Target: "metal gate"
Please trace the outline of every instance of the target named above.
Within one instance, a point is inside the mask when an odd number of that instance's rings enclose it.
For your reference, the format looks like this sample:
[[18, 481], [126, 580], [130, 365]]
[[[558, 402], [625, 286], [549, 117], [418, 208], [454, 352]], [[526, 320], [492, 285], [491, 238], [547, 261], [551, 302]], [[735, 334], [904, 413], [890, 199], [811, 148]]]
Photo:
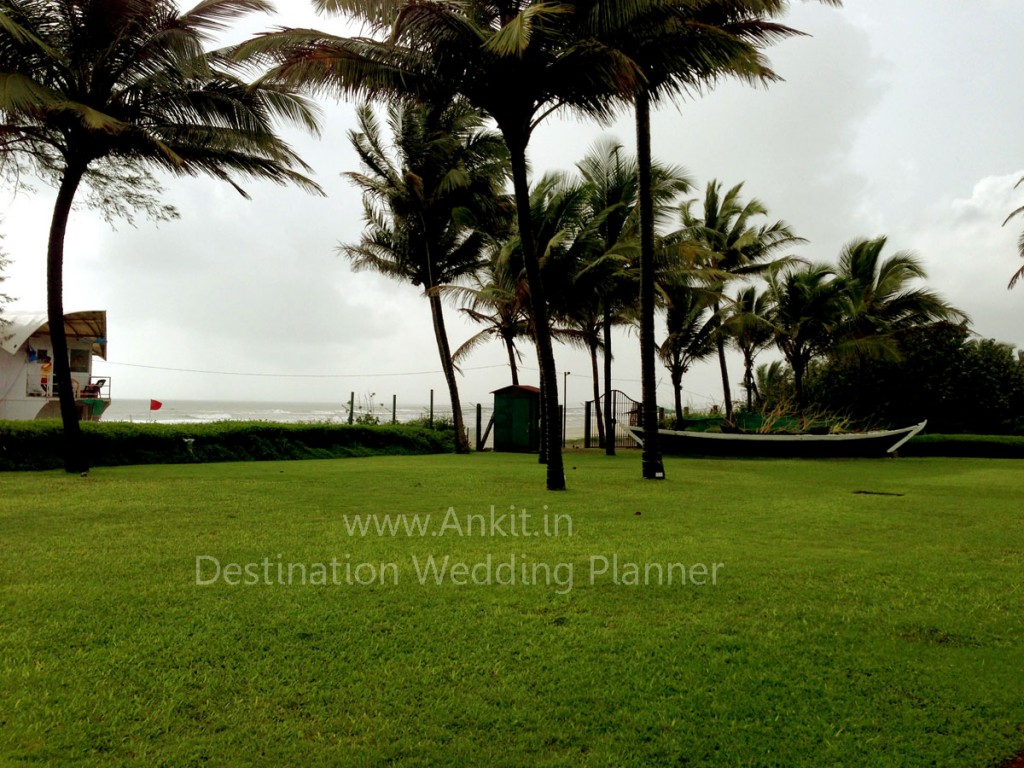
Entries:
[[614, 390], [595, 401], [591, 400], [585, 403], [584, 448], [604, 447], [599, 438], [600, 434], [598, 419], [604, 417], [604, 399], [610, 396], [613, 416], [611, 428], [606, 430], [616, 448], [635, 448], [639, 446], [627, 431], [627, 426], [638, 426], [642, 420], [642, 407], [640, 403], [619, 390]]

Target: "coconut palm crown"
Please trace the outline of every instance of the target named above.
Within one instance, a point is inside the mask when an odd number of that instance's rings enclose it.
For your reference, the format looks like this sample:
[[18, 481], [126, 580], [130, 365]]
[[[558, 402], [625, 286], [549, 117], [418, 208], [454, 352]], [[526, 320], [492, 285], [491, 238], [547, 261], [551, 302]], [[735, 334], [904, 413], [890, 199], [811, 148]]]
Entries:
[[872, 239], [861, 238], [848, 243], [840, 253], [837, 276], [842, 286], [844, 321], [839, 330], [837, 353], [862, 357], [899, 358], [896, 338], [899, 333], [913, 327], [941, 321], [956, 323], [968, 321], [968, 317], [934, 292], [912, 284], [927, 277], [919, 258], [909, 251], [900, 251], [888, 257], [882, 255], [888, 239], [883, 236]]
[[[759, 223], [768, 212], [764, 204], [755, 198], [745, 200], [741, 197], [743, 186], [742, 182], [723, 192], [720, 182], [712, 179], [707, 185], [702, 200], [690, 199], [680, 209], [683, 228], [676, 236], [682, 239], [688, 239], [701, 250], [703, 264], [733, 278], [744, 278], [763, 274], [793, 259], [789, 256], [780, 255], [780, 251], [806, 241], [794, 234], [785, 222]], [[720, 333], [716, 339], [717, 352], [722, 382], [726, 418], [731, 420], [733, 411], [730, 380], [725, 357], [725, 335]], [[721, 305], [717, 302], [714, 310], [717, 315]]]
[[451, 401], [458, 453], [469, 453], [452, 355], [446, 330], [440, 288], [479, 270], [491, 232], [507, 228], [508, 210], [502, 188], [507, 177], [507, 154], [499, 136], [483, 129], [481, 114], [460, 100], [444, 106], [397, 104], [390, 106], [387, 121], [392, 137], [388, 143], [371, 108], [364, 105], [357, 112], [359, 131], [349, 131], [350, 139], [362, 162], [363, 170], [346, 174], [362, 190], [366, 227], [359, 242], [340, 247], [356, 269], [369, 269], [423, 288], [428, 299], [441, 362]]
[[797, 410], [802, 413], [805, 404], [804, 379], [811, 361], [828, 353], [832, 348], [845, 317], [842, 293], [842, 281], [835, 278], [835, 268], [826, 264], [790, 264], [768, 275], [769, 307], [767, 317], [772, 326], [775, 345], [784, 356], [792, 371]]

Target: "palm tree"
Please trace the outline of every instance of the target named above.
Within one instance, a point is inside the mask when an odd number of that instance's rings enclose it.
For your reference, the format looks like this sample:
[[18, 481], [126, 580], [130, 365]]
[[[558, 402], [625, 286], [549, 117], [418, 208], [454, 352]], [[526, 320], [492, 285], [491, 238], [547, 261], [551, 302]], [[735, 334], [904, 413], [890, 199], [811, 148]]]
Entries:
[[[655, 215], [652, 191], [650, 121], [650, 104], [687, 92], [699, 92], [724, 75], [735, 76], [750, 82], [769, 82], [777, 78], [760, 52], [761, 46], [799, 32], [771, 21], [786, 12], [787, 0], [722, 0], [703, 3], [671, 0], [645, 4], [635, 3], [618, 7], [611, 13], [598, 2], [591, 11], [591, 23], [598, 31], [598, 37], [634, 61], [643, 73], [643, 85], [634, 95], [639, 173], [640, 219], [640, 330], [644, 437], [643, 476], [648, 479], [665, 479], [662, 457], [658, 448], [654, 326], [655, 304]], [[841, 0], [820, 0], [837, 7]]]
[[364, 105], [357, 110], [358, 130], [348, 133], [366, 172], [346, 174], [362, 191], [367, 226], [359, 243], [340, 248], [357, 269], [367, 269], [420, 286], [429, 300], [435, 336], [452, 407], [457, 453], [469, 453], [455, 371], [446, 330], [440, 288], [479, 269], [487, 239], [483, 230], [492, 228], [503, 217], [502, 188], [507, 175], [506, 154], [500, 136], [482, 129], [483, 120], [480, 113], [459, 100], [444, 106], [394, 104], [388, 111], [388, 125], [393, 137], [389, 148], [371, 108]]
[[755, 286], [746, 286], [740, 290], [727, 309], [722, 324], [723, 331], [742, 354], [744, 362], [744, 388], [746, 392], [746, 405], [748, 411], [753, 409], [754, 401], [758, 394], [758, 387], [754, 372], [755, 359], [758, 353], [772, 343], [772, 328], [767, 316], [770, 309], [769, 303], [770, 297], [768, 291], [759, 292]]
[[[533, 227], [532, 240], [539, 256], [541, 280], [550, 297], [547, 314], [548, 332], [552, 339], [588, 350], [593, 362], [601, 345], [599, 322], [595, 318], [594, 290], [580, 267], [596, 249], [596, 233], [587, 215], [588, 191], [585, 184], [560, 171], [546, 174], [532, 186], [530, 198], [530, 219]], [[551, 449], [550, 434], [545, 428], [549, 420], [557, 420], [558, 411], [557, 404], [553, 410], [545, 395], [545, 380], [541, 378], [541, 421], [542, 429], [540, 462], [547, 461]], [[525, 265], [522, 233], [518, 232], [508, 244], [516, 265]], [[540, 320], [533, 311], [535, 304], [530, 304], [530, 317], [535, 343]]]
[[[664, 478], [655, 425], [653, 252], [654, 238], [649, 119], [650, 104], [662, 96], [699, 90], [719, 75], [733, 74], [753, 80], [772, 79], [757, 46], [796, 32], [769, 20], [786, 11], [786, 0], [713, 0], [696, 4], [687, 0], [621, 3], [604, 0], [553, 4], [539, 0], [450, 3], [432, 0], [315, 0], [318, 9], [355, 16], [389, 37], [387, 41], [329, 36], [313, 30], [289, 30], [267, 34], [244, 51], [277, 62], [269, 78], [367, 98], [444, 100], [457, 92], [494, 119], [508, 146], [530, 296], [538, 326], [537, 346], [546, 406], [552, 413], [558, 402], [556, 370], [547, 322], [546, 297], [530, 223], [527, 147], [534, 128], [546, 116], [563, 107], [597, 119], [609, 118], [620, 100], [634, 101], [637, 115], [642, 268], [650, 275], [642, 281], [642, 347], [645, 408], [648, 412], [643, 476]], [[561, 453], [556, 449], [548, 463], [547, 486], [554, 491], [565, 487]], [[550, 444], [558, 446], [561, 425], [549, 420]]]
[[837, 353], [853, 355], [861, 359], [872, 357], [899, 359], [897, 339], [900, 332], [922, 325], [942, 321], [957, 323], [968, 320], [964, 313], [954, 308], [934, 292], [921, 288], [913, 288], [910, 283], [927, 277], [922, 264], [910, 251], [900, 251], [885, 259], [882, 254], [888, 239], [883, 236], [873, 239], [857, 239], [846, 245], [840, 253], [837, 275], [842, 285], [844, 320], [839, 330]]
[[600, 408], [599, 386], [595, 387], [595, 403], [599, 445], [603, 444], [607, 455], [615, 455], [614, 418], [612, 395], [612, 326], [621, 318], [625, 303], [634, 303], [634, 282], [629, 273], [630, 262], [635, 261], [637, 253], [636, 226], [638, 180], [636, 160], [624, 157], [622, 144], [611, 139], [603, 139], [576, 165], [588, 189], [588, 213], [596, 221], [601, 253], [595, 254], [594, 261], [609, 259], [615, 266], [610, 274], [604, 268], [605, 281], [600, 290], [598, 308], [601, 314], [601, 334], [604, 344], [603, 351], [604, 403], [603, 414]]
[[[635, 319], [638, 299], [639, 277], [639, 241], [638, 168], [635, 158], [624, 156], [621, 144], [608, 138], [597, 143], [577, 166], [587, 187], [589, 228], [596, 231], [593, 240], [596, 249], [581, 272], [594, 293], [593, 302], [601, 313], [601, 335], [604, 345], [604, 414], [597, 413], [599, 440], [605, 432], [613, 435], [614, 419], [612, 393], [612, 325]], [[685, 169], [654, 164], [652, 168], [652, 194], [656, 221], [663, 221], [676, 197], [690, 189], [691, 181]], [[608, 455], [615, 454], [614, 438], [603, 441]]]
[[[1024, 277], [1024, 267], [1021, 267], [1018, 271], [1013, 274], [1008, 284], [1008, 289], [1012, 289], [1021, 278]], [[1018, 215], [1024, 213], [1024, 205], [1011, 212], [1003, 222], [1003, 226], [1013, 218]], [[1024, 259], [1024, 233], [1022, 233], [1018, 241], [1018, 247], [1019, 255]], [[1020, 186], [1024, 181], [1024, 176], [1015, 184], [1015, 188]]]
[[[386, 40], [337, 37], [310, 30], [288, 30], [264, 35], [240, 51], [276, 63], [266, 79], [350, 96], [391, 101], [411, 98], [442, 103], [458, 95], [493, 118], [508, 147], [519, 230], [535, 328], [545, 412], [558, 413], [557, 375], [549, 326], [547, 295], [540, 271], [540, 255], [532, 235], [527, 150], [534, 129], [546, 116], [563, 107], [591, 117], [610, 118], [616, 106], [616, 97], [628, 97], [640, 87], [642, 75], [632, 62], [596, 39], [585, 27], [580, 13], [587, 7], [570, 3], [553, 4], [539, 0], [451, 3], [434, 0], [318, 0], [320, 9], [352, 15], [388, 36]], [[561, 450], [561, 425], [558, 419], [547, 419], [547, 488], [564, 491], [565, 479]]]
[[[805, 241], [793, 234], [785, 222], [779, 221], [769, 224], [756, 224], [752, 221], [768, 214], [765, 207], [756, 197], [744, 202], [741, 198], [743, 183], [739, 183], [722, 194], [720, 182], [712, 179], [707, 185], [703, 199], [690, 199], [680, 209], [683, 227], [679, 234], [681, 238], [690, 240], [703, 250], [705, 266], [722, 272], [731, 277], [740, 278], [759, 275], [784, 263], [789, 257], [773, 258], [780, 250]], [[725, 355], [726, 334], [720, 333], [715, 340], [721, 374], [726, 419], [731, 422], [733, 414], [730, 380]], [[720, 301], [715, 303], [715, 312], [717, 317], [721, 307]], [[699, 212], [694, 209], [701, 205]]]
[[[531, 196], [531, 215], [535, 230], [534, 239], [541, 257], [541, 275], [551, 298], [552, 337], [557, 340], [587, 351], [591, 362], [594, 399], [600, 399], [599, 352], [604, 348], [602, 299], [622, 269], [623, 259], [618, 253], [605, 253], [603, 234], [600, 229], [606, 217], [616, 212], [609, 210], [594, 212], [593, 188], [584, 180], [577, 180], [565, 174], [546, 174], [534, 187]], [[598, 419], [599, 440], [604, 444], [603, 420]]]
[[682, 395], [682, 378], [692, 365], [714, 354], [716, 333], [719, 323], [714, 307], [718, 299], [716, 293], [691, 284], [690, 280], [679, 280], [665, 288], [666, 318], [667, 336], [658, 349], [659, 356], [670, 373], [674, 394], [675, 411], [677, 424], [683, 420]]
[[842, 281], [836, 278], [834, 268], [825, 264], [789, 265], [767, 275], [770, 307], [768, 318], [772, 325], [774, 342], [785, 357], [792, 371], [797, 411], [802, 412], [806, 404], [803, 383], [810, 362], [831, 350], [844, 319]]
[[159, 216], [168, 212], [154, 200], [148, 168], [189, 176], [204, 174], [225, 180], [241, 191], [233, 177], [264, 178], [319, 190], [301, 171], [307, 168], [273, 130], [279, 117], [315, 131], [318, 123], [311, 107], [287, 88], [269, 84], [251, 85], [243, 80], [240, 65], [219, 52], [204, 50], [213, 35], [250, 12], [271, 10], [265, 0], [206, 0], [183, 14], [171, 0], [0, 0], [0, 134], [5, 142], [4, 162], [26, 161], [58, 187], [49, 236], [47, 258], [47, 309], [65, 438], [66, 470], [78, 472], [89, 469], [81, 446], [63, 322], [63, 273], [64, 243], [70, 211], [81, 183], [97, 185], [108, 213], [119, 214], [138, 206]]
[[517, 338], [530, 338], [532, 334], [528, 310], [527, 288], [520, 272], [513, 272], [510, 263], [510, 255], [507, 249], [495, 248], [480, 270], [470, 276], [468, 285], [442, 286], [442, 292], [445, 296], [463, 303], [461, 311], [474, 321], [484, 327], [461, 345], [451, 357], [457, 365], [482, 343], [492, 339], [501, 340], [508, 357], [512, 385], [519, 386], [518, 365], [523, 359], [516, 345]]
[[760, 401], [760, 406], [763, 412], [789, 410], [793, 400], [793, 380], [792, 371], [783, 360], [775, 360], [769, 363], [757, 365], [755, 372], [755, 383]]

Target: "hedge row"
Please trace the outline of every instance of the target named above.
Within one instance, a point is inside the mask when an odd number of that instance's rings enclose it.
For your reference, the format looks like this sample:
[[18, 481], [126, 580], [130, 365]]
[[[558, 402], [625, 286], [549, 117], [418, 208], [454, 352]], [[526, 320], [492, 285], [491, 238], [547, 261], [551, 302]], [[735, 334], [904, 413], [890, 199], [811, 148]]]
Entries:
[[[282, 424], [266, 422], [225, 422], [198, 424], [139, 424], [120, 422], [90, 422], [81, 424], [90, 466], [111, 466], [140, 464], [315, 459], [380, 455], [445, 453], [454, 451], [454, 433], [449, 430], [400, 425], [382, 426], [312, 424]], [[0, 422], [0, 471], [53, 469], [63, 467], [63, 437], [58, 419], [20, 422]]]
[[899, 456], [936, 457], [995, 458], [1010, 458], [1017, 459], [1024, 458], [1024, 436], [952, 434], [919, 434], [899, 449]]

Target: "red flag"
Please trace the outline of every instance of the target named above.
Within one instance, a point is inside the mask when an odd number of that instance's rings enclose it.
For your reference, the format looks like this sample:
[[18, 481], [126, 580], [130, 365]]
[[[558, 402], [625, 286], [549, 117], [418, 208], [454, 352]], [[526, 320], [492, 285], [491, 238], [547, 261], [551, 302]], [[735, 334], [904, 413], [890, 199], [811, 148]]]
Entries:
[[150, 403], [150, 410], [153, 411], [158, 410], [163, 406], [162, 402], [151, 398]]

